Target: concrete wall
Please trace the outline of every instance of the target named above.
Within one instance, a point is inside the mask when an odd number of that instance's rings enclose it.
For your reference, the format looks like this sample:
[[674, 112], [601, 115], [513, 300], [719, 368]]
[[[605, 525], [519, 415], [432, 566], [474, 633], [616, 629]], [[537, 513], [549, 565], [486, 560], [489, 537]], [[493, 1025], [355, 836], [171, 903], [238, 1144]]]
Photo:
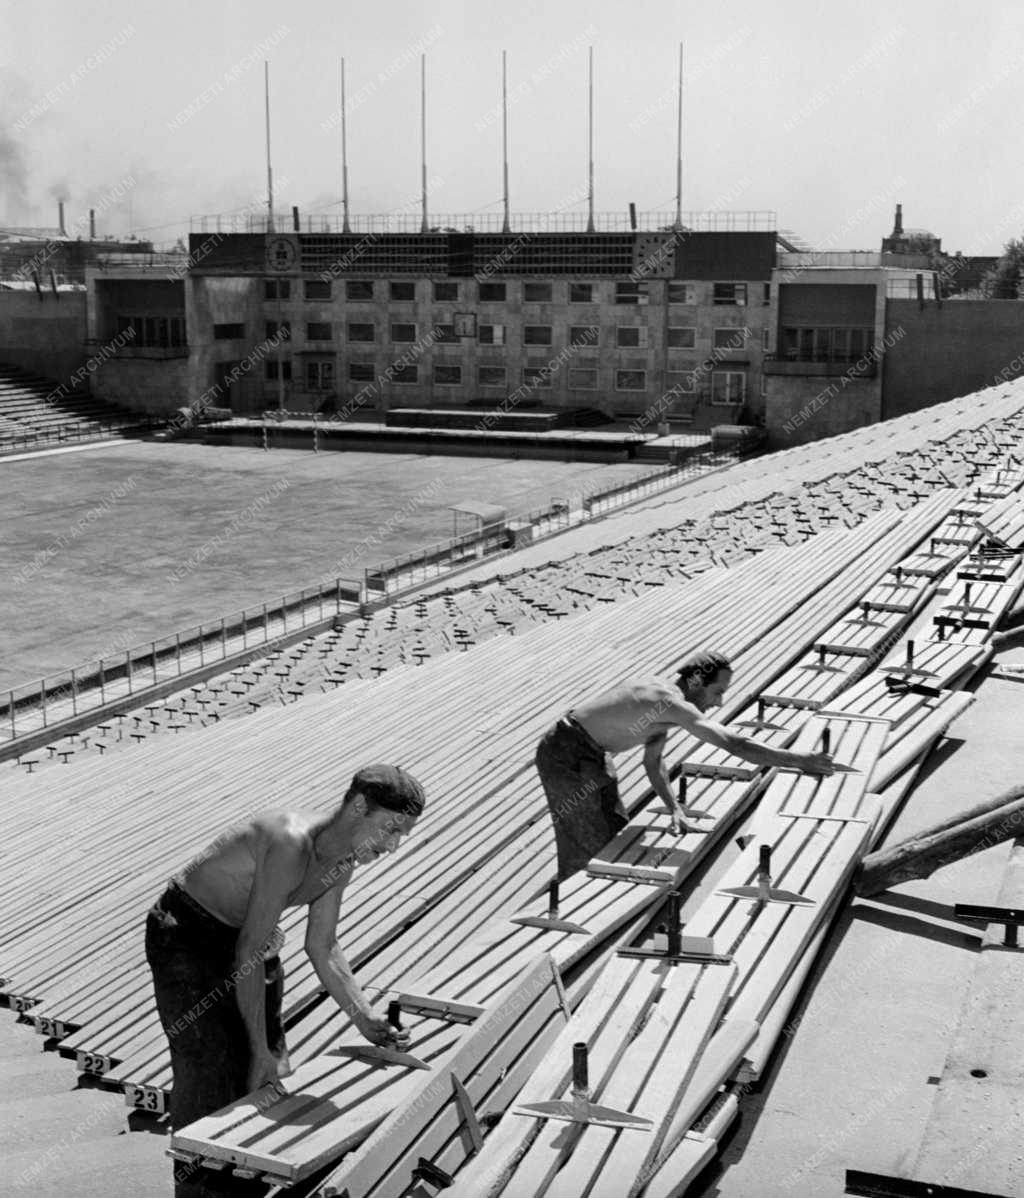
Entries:
[[845, 374], [833, 377], [766, 376], [766, 421], [769, 447], [774, 450], [786, 448], [842, 433], [874, 423], [881, 418], [881, 396], [877, 378], [858, 379]]
[[96, 358], [102, 359], [91, 376], [93, 393], [130, 410], [151, 415], [172, 415], [188, 402], [188, 348], [144, 346], [118, 338], [118, 316], [185, 316], [184, 283], [162, 271], [125, 268], [120, 274], [113, 270], [88, 267], [86, 274], [89, 303], [88, 318], [89, 352]]
[[[92, 377], [92, 393], [132, 411], [153, 415], [172, 415], [187, 402], [189, 383], [188, 359], [185, 351], [172, 358], [111, 357], [97, 367]], [[154, 349], [154, 355], [162, 352]]]
[[[264, 382], [266, 350], [266, 319], [278, 319], [273, 305], [264, 306], [262, 277], [224, 277], [199, 275], [189, 277], [186, 289], [186, 317], [190, 349], [188, 387], [189, 403], [204, 399], [217, 407], [229, 407], [237, 414], [257, 413], [265, 409], [264, 391], [269, 385]], [[245, 330], [242, 338], [230, 340], [214, 339], [214, 324], [241, 324]], [[308, 320], [328, 319], [317, 314], [320, 305], [310, 304]], [[233, 382], [226, 383], [224, 377], [236, 367], [239, 375]]]
[[875, 374], [859, 377], [854, 365], [776, 361], [769, 364], [765, 379], [765, 418], [770, 448], [777, 449], [805, 443], [865, 426], [882, 418], [881, 384], [884, 344], [887, 281], [895, 273], [874, 267], [807, 267], [779, 268], [772, 275], [771, 321], [773, 350], [778, 351], [782, 326], [799, 324], [871, 326], [880, 361]]
[[781, 284], [779, 291], [779, 327], [809, 325], [872, 325], [876, 317], [877, 284], [822, 284], [811, 282]]
[[888, 419], [1024, 375], [1024, 302], [1013, 300], [951, 300], [940, 305], [928, 300], [922, 309], [915, 300], [889, 300], [887, 314], [887, 336], [902, 329], [904, 335], [888, 349], [884, 361], [883, 384], [883, 416]]
[[[59, 292], [59, 299], [50, 291], [44, 291], [42, 298], [34, 291], [0, 291], [0, 361], [38, 374], [59, 383], [66, 381], [84, 364], [88, 356], [86, 345], [86, 293], [81, 291]], [[82, 389], [89, 387], [87, 380]]]

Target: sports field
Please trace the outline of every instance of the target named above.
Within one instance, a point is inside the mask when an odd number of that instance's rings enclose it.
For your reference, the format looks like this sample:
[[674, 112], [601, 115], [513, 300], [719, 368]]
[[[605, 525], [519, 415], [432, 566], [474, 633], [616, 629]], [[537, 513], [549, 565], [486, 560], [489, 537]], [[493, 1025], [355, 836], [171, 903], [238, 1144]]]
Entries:
[[[0, 501], [4, 515], [4, 566], [0, 573], [0, 608], [3, 612], [0, 690], [167, 635], [335, 576], [358, 579], [366, 566], [452, 536], [451, 504], [467, 500], [497, 503], [513, 513], [548, 504], [551, 498], [611, 485], [651, 472], [652, 464], [606, 464], [372, 453], [312, 452], [151, 443], [117, 443], [83, 452], [44, 455], [0, 463]], [[469, 531], [473, 524], [464, 516], [459, 531]]]

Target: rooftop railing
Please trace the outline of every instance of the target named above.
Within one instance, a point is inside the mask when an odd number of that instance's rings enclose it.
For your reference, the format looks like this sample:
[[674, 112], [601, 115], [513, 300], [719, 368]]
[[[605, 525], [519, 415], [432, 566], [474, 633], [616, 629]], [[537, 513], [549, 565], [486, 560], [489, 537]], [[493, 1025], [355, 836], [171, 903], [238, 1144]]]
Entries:
[[[589, 221], [587, 213], [571, 212], [513, 213], [505, 230], [503, 214], [496, 213], [428, 214], [427, 232], [436, 234], [455, 233], [587, 233]], [[738, 211], [693, 211], [681, 213], [681, 229], [694, 232], [773, 232], [777, 226], [776, 212], [771, 210], [742, 210]], [[275, 216], [272, 230], [268, 230], [267, 215], [248, 212], [193, 216], [190, 223], [192, 233], [288, 233], [294, 231], [291, 213], [281, 213]], [[422, 215], [404, 212], [352, 215], [347, 232], [354, 234], [422, 233]], [[335, 214], [309, 214], [300, 217], [298, 232], [313, 234], [340, 234], [345, 232], [343, 216]], [[637, 214], [637, 231], [672, 231], [678, 228], [674, 212], [643, 212]], [[633, 232], [628, 212], [601, 212], [594, 215], [594, 232]]]

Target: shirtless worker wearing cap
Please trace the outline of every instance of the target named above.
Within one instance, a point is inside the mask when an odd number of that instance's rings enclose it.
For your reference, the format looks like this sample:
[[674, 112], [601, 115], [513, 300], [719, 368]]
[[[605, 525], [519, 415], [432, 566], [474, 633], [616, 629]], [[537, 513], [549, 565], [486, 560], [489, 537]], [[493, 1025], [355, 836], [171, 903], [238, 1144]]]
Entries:
[[[281, 1023], [283, 974], [278, 956], [284, 938], [276, 924], [286, 908], [309, 905], [304, 947], [323, 986], [370, 1042], [406, 1048], [409, 1036], [375, 1014], [338, 945], [336, 931], [343, 892], [355, 866], [395, 850], [414, 825], [426, 802], [422, 787], [408, 773], [392, 765], [371, 765], [358, 771], [337, 810], [323, 815], [269, 811], [223, 834], [175, 877], [147, 916], [146, 955], [151, 968], [158, 1011], [169, 1041], [172, 1069], [171, 1126], [179, 1128], [290, 1072]], [[189, 1165], [175, 1165], [176, 1195], [245, 1191], [236, 1182], [223, 1190], [215, 1173], [202, 1178]]]
[[735, 733], [702, 714], [720, 705], [733, 676], [730, 661], [718, 652], [701, 652], [690, 655], [680, 667], [675, 687], [654, 677], [628, 680], [576, 706], [543, 736], [535, 756], [555, 830], [559, 880], [563, 880], [584, 866], [629, 822], [618, 791], [617, 778], [611, 755], [644, 744], [644, 766], [652, 786], [672, 815], [673, 832], [696, 830], [685, 820], [701, 818], [700, 813], [681, 809], [670, 787], [662, 756], [668, 733], [679, 727], [698, 738], [757, 765], [793, 767], [812, 774], [832, 774], [833, 760], [827, 753], [800, 753], [771, 747]]

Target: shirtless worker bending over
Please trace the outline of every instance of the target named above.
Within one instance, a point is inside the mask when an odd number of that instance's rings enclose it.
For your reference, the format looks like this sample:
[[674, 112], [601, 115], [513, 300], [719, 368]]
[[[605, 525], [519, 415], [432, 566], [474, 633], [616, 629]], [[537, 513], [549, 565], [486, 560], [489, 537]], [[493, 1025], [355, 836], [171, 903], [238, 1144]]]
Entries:
[[[283, 939], [277, 924], [285, 908], [309, 905], [304, 947], [323, 986], [370, 1042], [406, 1048], [409, 1036], [375, 1014], [338, 945], [336, 931], [342, 894], [355, 866], [394, 851], [412, 829], [426, 802], [422, 786], [407, 773], [392, 765], [371, 765], [358, 771], [337, 810], [326, 815], [271, 810], [224, 834], [173, 879], [146, 919], [146, 955], [151, 968], [158, 1011], [169, 1040], [172, 1069], [171, 1126], [179, 1128], [290, 1072], [281, 1023], [283, 976], [278, 955]], [[200, 1181], [187, 1166], [176, 1165], [177, 1195], [217, 1192], [217, 1174]]]
[[696, 830], [684, 821], [701, 817], [698, 813], [681, 810], [671, 788], [662, 757], [668, 733], [676, 727], [756, 765], [793, 767], [812, 774], [829, 775], [834, 769], [829, 753], [801, 753], [773, 748], [733, 732], [703, 714], [720, 705], [733, 676], [730, 661], [717, 652], [701, 652], [690, 655], [681, 666], [675, 686], [655, 678], [631, 679], [578, 705], [552, 727], [542, 739], [535, 756], [555, 830], [560, 881], [585, 866], [628, 822], [619, 793], [612, 755], [643, 744], [645, 770], [653, 788], [672, 814], [674, 832]]

